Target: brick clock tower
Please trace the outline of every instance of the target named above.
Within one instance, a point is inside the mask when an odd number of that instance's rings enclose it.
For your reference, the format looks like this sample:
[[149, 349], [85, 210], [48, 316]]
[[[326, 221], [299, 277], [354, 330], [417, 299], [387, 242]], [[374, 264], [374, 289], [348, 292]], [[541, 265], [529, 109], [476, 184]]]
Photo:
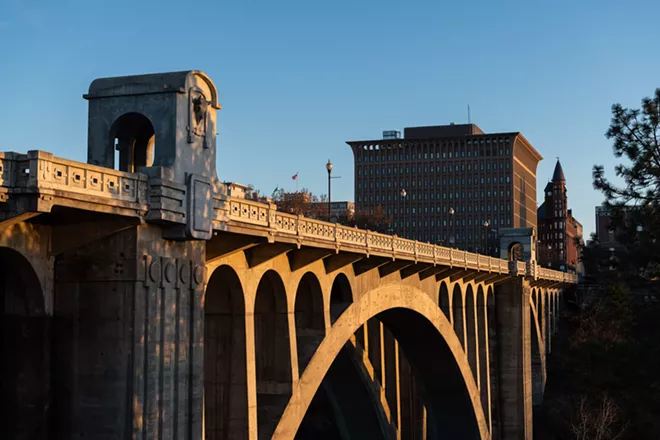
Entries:
[[544, 201], [537, 211], [539, 231], [538, 261], [541, 266], [562, 270], [579, 270], [580, 262], [579, 247], [575, 240], [582, 240], [582, 225], [573, 217], [572, 212], [568, 207], [566, 181], [561, 164], [558, 158], [553, 174], [552, 179], [544, 188]]

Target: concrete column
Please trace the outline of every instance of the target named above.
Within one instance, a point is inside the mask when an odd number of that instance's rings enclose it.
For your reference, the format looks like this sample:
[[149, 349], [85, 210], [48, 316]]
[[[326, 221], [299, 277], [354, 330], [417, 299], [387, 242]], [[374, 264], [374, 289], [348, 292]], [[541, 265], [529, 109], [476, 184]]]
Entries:
[[478, 289], [479, 300], [477, 302], [477, 326], [479, 330], [479, 385], [483, 410], [488, 421], [489, 429], [491, 429], [492, 424], [491, 420], [490, 395], [490, 370], [489, 347], [488, 310], [487, 312], [486, 301], [487, 290]]
[[539, 310], [536, 311], [540, 320], [540, 327], [543, 340], [544, 344], [546, 348], [546, 354], [547, 352], [547, 347], [548, 343], [546, 325], [547, 327], [546, 319], [546, 315], [545, 311], [547, 306], [547, 289], [541, 287], [539, 290], [540, 293]]
[[246, 381], [247, 395], [248, 417], [248, 438], [251, 440], [257, 440], [258, 436], [257, 399], [256, 357], [255, 331], [254, 304], [252, 301], [247, 302], [247, 299], [251, 300], [255, 297], [252, 295], [246, 295], [245, 334], [246, 356]]
[[466, 292], [464, 302], [465, 342], [465, 349], [468, 362], [471, 368], [474, 380], [479, 388], [479, 361], [478, 330], [478, 322], [476, 310], [476, 300], [475, 296], [477, 293], [469, 284], [466, 288]]
[[557, 316], [555, 319], [555, 333], [559, 331], [559, 314], [561, 311], [561, 298], [560, 293], [561, 292], [557, 291], [556, 296], [557, 307], [556, 310]]
[[480, 364], [485, 361], [481, 358], [482, 349], [480, 346], [480, 338], [483, 337], [479, 334], [484, 330], [480, 328], [480, 324], [476, 298], [475, 297], [475, 302], [470, 313], [473, 315], [472, 321], [474, 324], [473, 337], [470, 342], [472, 345], [471, 350], [473, 350], [475, 359], [474, 372], [475, 381], [479, 389], [481, 389], [484, 378], [481, 377], [481, 371], [482, 369]]
[[396, 417], [397, 423], [397, 440], [401, 440], [401, 384], [400, 365], [400, 361], [398, 341], [395, 338], [394, 342], [395, 364], [396, 386], [396, 403], [397, 413]]
[[56, 265], [56, 315], [59, 325], [55, 335], [59, 349], [72, 355], [57, 359], [54, 369], [56, 388], [57, 438], [81, 437], [97, 438], [102, 436], [141, 439], [198, 439], [202, 434], [203, 344], [203, 299], [205, 283], [204, 242], [166, 242], [159, 227], [144, 225], [127, 229], [88, 245], [59, 255]]
[[498, 350], [498, 343], [497, 316], [495, 310], [495, 295], [492, 287], [490, 287], [486, 303], [487, 305], [486, 310], [488, 334], [488, 362], [489, 392], [488, 399], [490, 410], [489, 414], [492, 437], [494, 439], [499, 439], [500, 428], [501, 424], [500, 394], [499, 392], [500, 386]]
[[558, 322], [557, 324], [558, 314], [558, 299], [557, 292], [555, 291], [552, 296], [553, 300], [553, 334], [556, 334], [557, 330]]
[[386, 365], [386, 357], [385, 353], [386, 349], [385, 344], [385, 340], [384, 327], [382, 322], [378, 321], [379, 327], [378, 325], [380, 355], [381, 379], [381, 394], [380, 398], [384, 400], [386, 399], [385, 390], [387, 378]]
[[384, 360], [383, 364], [384, 368], [384, 384], [383, 384], [385, 396], [390, 410], [390, 424], [397, 427], [397, 432], [399, 425], [399, 410], [398, 389], [399, 385], [398, 368], [398, 349], [397, 342], [388, 330], [384, 328], [384, 337], [383, 344]]
[[464, 304], [464, 293], [459, 285], [455, 284], [452, 291], [452, 300], [451, 304], [452, 308], [452, 323], [457, 336], [467, 357], [466, 330]]
[[501, 438], [512, 439], [532, 439], [532, 393], [530, 305], [531, 290], [529, 282], [520, 277], [514, 277], [499, 285], [496, 290], [498, 304], [496, 309], [497, 317], [497, 337], [500, 380]]

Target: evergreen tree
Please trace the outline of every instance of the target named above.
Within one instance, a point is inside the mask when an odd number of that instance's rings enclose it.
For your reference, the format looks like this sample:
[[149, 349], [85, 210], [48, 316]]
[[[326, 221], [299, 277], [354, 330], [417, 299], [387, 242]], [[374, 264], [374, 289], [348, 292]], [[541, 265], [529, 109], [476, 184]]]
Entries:
[[596, 165], [593, 169], [593, 183], [595, 188], [603, 193], [605, 197], [604, 207], [611, 209], [612, 225], [618, 239], [628, 250], [625, 260], [628, 271], [655, 279], [660, 273], [660, 89], [656, 89], [653, 98], [643, 98], [641, 109], [625, 108], [619, 104], [612, 105], [612, 120], [605, 137], [613, 140], [613, 149], [615, 157], [625, 159], [625, 163], [618, 164], [615, 168], [616, 175], [623, 180], [623, 185], [618, 185], [605, 178], [603, 165]]

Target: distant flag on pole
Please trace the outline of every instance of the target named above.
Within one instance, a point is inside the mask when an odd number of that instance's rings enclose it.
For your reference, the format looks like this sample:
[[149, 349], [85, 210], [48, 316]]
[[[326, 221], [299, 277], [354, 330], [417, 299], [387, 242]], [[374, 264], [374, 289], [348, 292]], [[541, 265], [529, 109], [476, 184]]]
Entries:
[[297, 180], [298, 178], [298, 171], [296, 174], [292, 176], [292, 180]]

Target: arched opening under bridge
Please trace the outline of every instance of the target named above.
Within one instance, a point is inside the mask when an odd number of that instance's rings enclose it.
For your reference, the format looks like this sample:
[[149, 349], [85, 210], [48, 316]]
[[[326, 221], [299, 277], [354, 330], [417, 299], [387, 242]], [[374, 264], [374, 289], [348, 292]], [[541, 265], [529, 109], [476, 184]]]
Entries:
[[243, 288], [237, 275], [231, 267], [223, 265], [214, 270], [208, 282], [205, 297], [204, 354], [204, 422], [205, 438], [211, 440], [233, 438], [238, 438], [248, 431], [248, 420], [245, 327], [245, 305]]
[[3, 365], [1, 380], [3, 421], [2, 432], [8, 438], [46, 438], [48, 429], [50, 390], [50, 357], [51, 337], [50, 327], [51, 321], [45, 313], [44, 293], [36, 272], [29, 261], [18, 251], [0, 246], [0, 299], [2, 306], [1, 323], [2, 340], [1, 357]]
[[[295, 436], [313, 399], [345, 344], [365, 322], [374, 317], [383, 323], [397, 341], [400, 348], [410, 363], [412, 373], [419, 384], [423, 403], [426, 408], [426, 427], [429, 438], [448, 438], [481, 439], [488, 437], [488, 429], [477, 388], [460, 343], [449, 322], [429, 296], [413, 287], [402, 285], [383, 285], [363, 295], [347, 309], [332, 327], [294, 389], [292, 397], [275, 431], [275, 438], [289, 438]], [[371, 434], [378, 439], [378, 433]]]

